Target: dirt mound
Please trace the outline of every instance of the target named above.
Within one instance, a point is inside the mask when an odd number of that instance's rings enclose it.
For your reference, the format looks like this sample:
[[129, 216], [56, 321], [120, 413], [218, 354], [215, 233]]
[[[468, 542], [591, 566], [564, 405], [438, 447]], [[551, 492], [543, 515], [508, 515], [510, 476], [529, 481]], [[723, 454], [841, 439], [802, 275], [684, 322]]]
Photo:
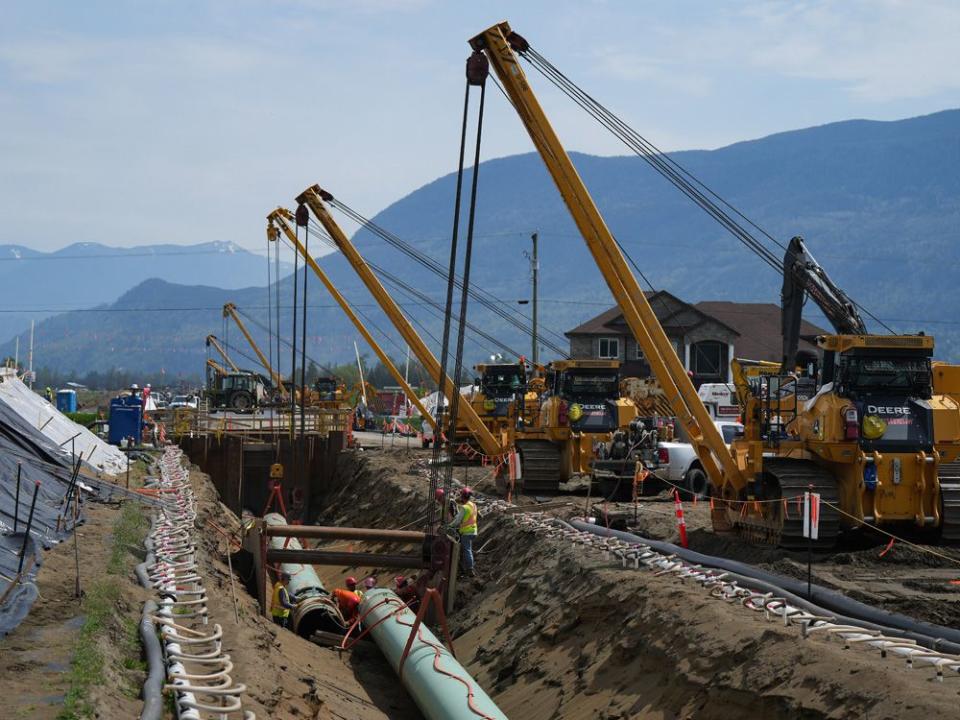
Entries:
[[[907, 671], [903, 663], [861, 650], [846, 650], [821, 638], [801, 639], [798, 630], [764, 620], [763, 616], [710, 598], [704, 589], [644, 571], [622, 570], [594, 551], [522, 530], [503, 516], [482, 516], [478, 578], [460, 587], [458, 611], [452, 619], [458, 657], [508, 715], [529, 720], [594, 717], [601, 718], [691, 717], [725, 719], [744, 716], [771, 718], [869, 717], [874, 719], [950, 717], [955, 709], [955, 691], [933, 683], [930, 671]], [[427, 508], [428, 479], [417, 466], [425, 456], [421, 453], [370, 452], [342, 455], [337, 478], [329, 496], [329, 519], [360, 526], [419, 526]]]

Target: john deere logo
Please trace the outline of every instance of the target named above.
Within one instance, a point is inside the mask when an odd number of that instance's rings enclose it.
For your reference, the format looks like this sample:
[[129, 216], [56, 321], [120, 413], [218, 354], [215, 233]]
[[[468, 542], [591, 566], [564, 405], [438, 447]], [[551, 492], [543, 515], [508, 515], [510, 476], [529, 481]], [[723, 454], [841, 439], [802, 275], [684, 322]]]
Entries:
[[569, 416], [570, 420], [575, 422], [581, 418], [583, 414], [583, 409], [580, 404], [576, 404], [571, 405], [569, 412]]

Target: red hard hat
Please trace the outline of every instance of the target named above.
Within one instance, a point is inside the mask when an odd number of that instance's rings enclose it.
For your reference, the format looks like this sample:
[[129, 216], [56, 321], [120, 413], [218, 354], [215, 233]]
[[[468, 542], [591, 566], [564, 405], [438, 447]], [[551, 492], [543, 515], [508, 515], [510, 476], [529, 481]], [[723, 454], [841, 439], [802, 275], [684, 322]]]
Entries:
[[472, 489], [469, 487], [463, 487], [460, 491], [460, 496], [468, 498], [472, 496]]
[[442, 501], [445, 497], [445, 492], [443, 488], [437, 488], [435, 492], [435, 500], [440, 501]]
[[357, 583], [357, 582], [356, 578], [352, 577], [347, 577], [345, 581], [345, 585], [346, 584], [348, 588], [352, 588], [356, 587]]

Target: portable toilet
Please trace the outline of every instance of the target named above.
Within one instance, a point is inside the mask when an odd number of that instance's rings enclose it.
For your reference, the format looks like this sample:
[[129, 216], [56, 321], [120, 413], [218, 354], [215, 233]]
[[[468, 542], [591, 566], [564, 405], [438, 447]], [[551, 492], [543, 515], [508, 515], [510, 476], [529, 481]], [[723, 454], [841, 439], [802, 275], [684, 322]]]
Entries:
[[135, 444], [139, 445], [141, 441], [142, 423], [143, 415], [142, 400], [139, 395], [125, 395], [112, 399], [110, 403], [108, 441], [112, 444], [121, 446], [127, 437], [133, 437]]
[[70, 389], [62, 389], [57, 391], [56, 396], [56, 406], [59, 411], [63, 413], [76, 413], [78, 407], [76, 390]]

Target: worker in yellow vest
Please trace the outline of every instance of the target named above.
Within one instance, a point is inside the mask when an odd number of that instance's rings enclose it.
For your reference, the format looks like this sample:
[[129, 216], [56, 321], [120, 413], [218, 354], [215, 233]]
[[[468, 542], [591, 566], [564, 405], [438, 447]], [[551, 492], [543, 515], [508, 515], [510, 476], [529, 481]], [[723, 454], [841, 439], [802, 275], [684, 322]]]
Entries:
[[290, 628], [290, 611], [296, 607], [291, 601], [288, 588], [290, 577], [288, 573], [282, 572], [273, 587], [273, 592], [271, 606], [271, 612], [274, 623], [286, 629]]
[[475, 575], [474, 566], [473, 544], [478, 534], [478, 512], [476, 504], [472, 499], [472, 490], [468, 487], [463, 487], [460, 492], [460, 504], [458, 512], [447, 528], [458, 532], [460, 540], [463, 566], [465, 574], [471, 577]]

